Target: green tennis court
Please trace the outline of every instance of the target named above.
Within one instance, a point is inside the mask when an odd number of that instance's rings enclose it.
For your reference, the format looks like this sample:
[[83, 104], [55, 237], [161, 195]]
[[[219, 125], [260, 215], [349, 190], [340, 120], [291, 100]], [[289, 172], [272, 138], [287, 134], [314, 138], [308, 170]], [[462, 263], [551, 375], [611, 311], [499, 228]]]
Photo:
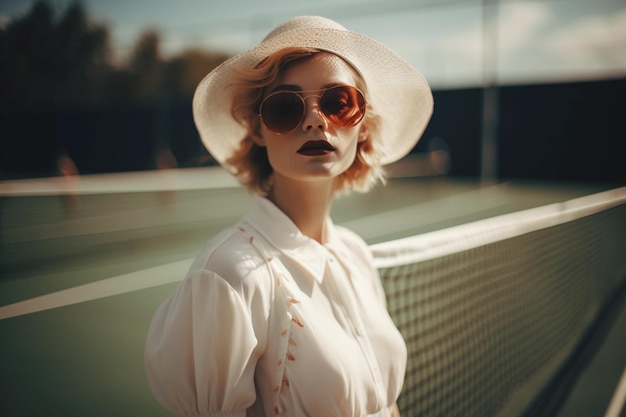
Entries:
[[[188, 262], [211, 235], [235, 221], [246, 211], [250, 196], [243, 190], [226, 184], [211, 188], [166, 186], [159, 190], [146, 184], [144, 176], [120, 175], [96, 179], [110, 181], [113, 186], [99, 188], [86, 177], [77, 191], [64, 192], [52, 182], [0, 184], [1, 233], [0, 278], [0, 372], [2, 384], [1, 416], [162, 416], [167, 415], [154, 401], [145, 380], [142, 359], [144, 338], [152, 314], [163, 299], [173, 291]], [[514, 182], [484, 186], [476, 182], [438, 178], [397, 179], [369, 194], [344, 197], [335, 203], [333, 221], [353, 228], [372, 244], [427, 233], [505, 214], [565, 201], [614, 188], [611, 184], [533, 184]], [[626, 354], [622, 353], [614, 363], [619, 375], [626, 362]], [[116, 190], [115, 183], [129, 188]]]

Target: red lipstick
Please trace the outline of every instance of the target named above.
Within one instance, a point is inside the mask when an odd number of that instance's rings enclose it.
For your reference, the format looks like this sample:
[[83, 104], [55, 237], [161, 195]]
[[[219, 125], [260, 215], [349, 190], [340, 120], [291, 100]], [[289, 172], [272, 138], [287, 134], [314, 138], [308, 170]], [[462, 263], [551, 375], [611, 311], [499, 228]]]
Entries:
[[302, 155], [309, 156], [315, 156], [326, 155], [331, 153], [336, 150], [331, 144], [323, 140], [307, 141], [297, 152]]

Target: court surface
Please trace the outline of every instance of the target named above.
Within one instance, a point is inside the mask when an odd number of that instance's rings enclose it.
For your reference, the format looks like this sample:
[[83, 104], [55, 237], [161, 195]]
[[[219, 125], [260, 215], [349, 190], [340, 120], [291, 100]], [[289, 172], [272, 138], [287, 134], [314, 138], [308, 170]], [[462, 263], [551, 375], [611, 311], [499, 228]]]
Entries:
[[[147, 327], [156, 308], [174, 289], [189, 263], [205, 241], [218, 231], [239, 219], [247, 210], [251, 197], [243, 190], [217, 174], [209, 175], [206, 170], [191, 170], [183, 174], [120, 174], [79, 179], [73, 183], [55, 180], [0, 183], [0, 335], [0, 372], [1, 386], [0, 416], [163, 416], [167, 415], [154, 401], [145, 380], [142, 358]], [[337, 199], [333, 209], [333, 220], [358, 232], [371, 244], [436, 230], [498, 215], [566, 200], [612, 188], [601, 184], [545, 184], [514, 182], [482, 185], [476, 181], [440, 178], [395, 179], [365, 195], [354, 195]], [[618, 379], [626, 361], [620, 363], [614, 363]], [[617, 343], [626, 343], [623, 336]]]

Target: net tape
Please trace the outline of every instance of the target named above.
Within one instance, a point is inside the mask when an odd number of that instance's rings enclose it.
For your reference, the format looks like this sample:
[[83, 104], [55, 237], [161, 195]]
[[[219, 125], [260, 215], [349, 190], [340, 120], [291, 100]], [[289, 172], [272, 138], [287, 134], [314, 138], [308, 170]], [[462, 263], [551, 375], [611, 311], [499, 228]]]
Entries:
[[[529, 401], [547, 382], [552, 372], [562, 365], [613, 290], [625, 280], [626, 262], [626, 187], [563, 203], [503, 216], [442, 231], [372, 246], [387, 295], [390, 312], [407, 343], [409, 359], [404, 388], [399, 403], [403, 416], [471, 416], [482, 417], [498, 415], [522, 391]], [[506, 415], [513, 415], [509, 406]]]

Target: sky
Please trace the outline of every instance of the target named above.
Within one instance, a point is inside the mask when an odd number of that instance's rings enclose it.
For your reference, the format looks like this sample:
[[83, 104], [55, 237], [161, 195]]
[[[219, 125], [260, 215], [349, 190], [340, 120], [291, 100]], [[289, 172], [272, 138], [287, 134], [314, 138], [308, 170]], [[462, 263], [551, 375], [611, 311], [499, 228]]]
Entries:
[[[318, 0], [314, 1], [284, 0], [82, 0], [91, 18], [109, 25], [113, 36], [115, 55], [121, 57], [130, 52], [139, 34], [148, 29], [156, 29], [161, 33], [163, 53], [167, 57], [189, 48], [210, 49], [234, 54], [254, 46], [275, 26], [293, 15], [322, 15], [336, 20], [349, 29], [374, 38], [397, 52], [424, 74], [433, 88], [453, 88], [482, 85], [486, 83], [515, 84], [568, 81], [626, 77], [626, 0]], [[0, 26], [28, 11], [35, 0], [0, 0]], [[73, 0], [50, 0], [51, 4], [62, 10]]]

